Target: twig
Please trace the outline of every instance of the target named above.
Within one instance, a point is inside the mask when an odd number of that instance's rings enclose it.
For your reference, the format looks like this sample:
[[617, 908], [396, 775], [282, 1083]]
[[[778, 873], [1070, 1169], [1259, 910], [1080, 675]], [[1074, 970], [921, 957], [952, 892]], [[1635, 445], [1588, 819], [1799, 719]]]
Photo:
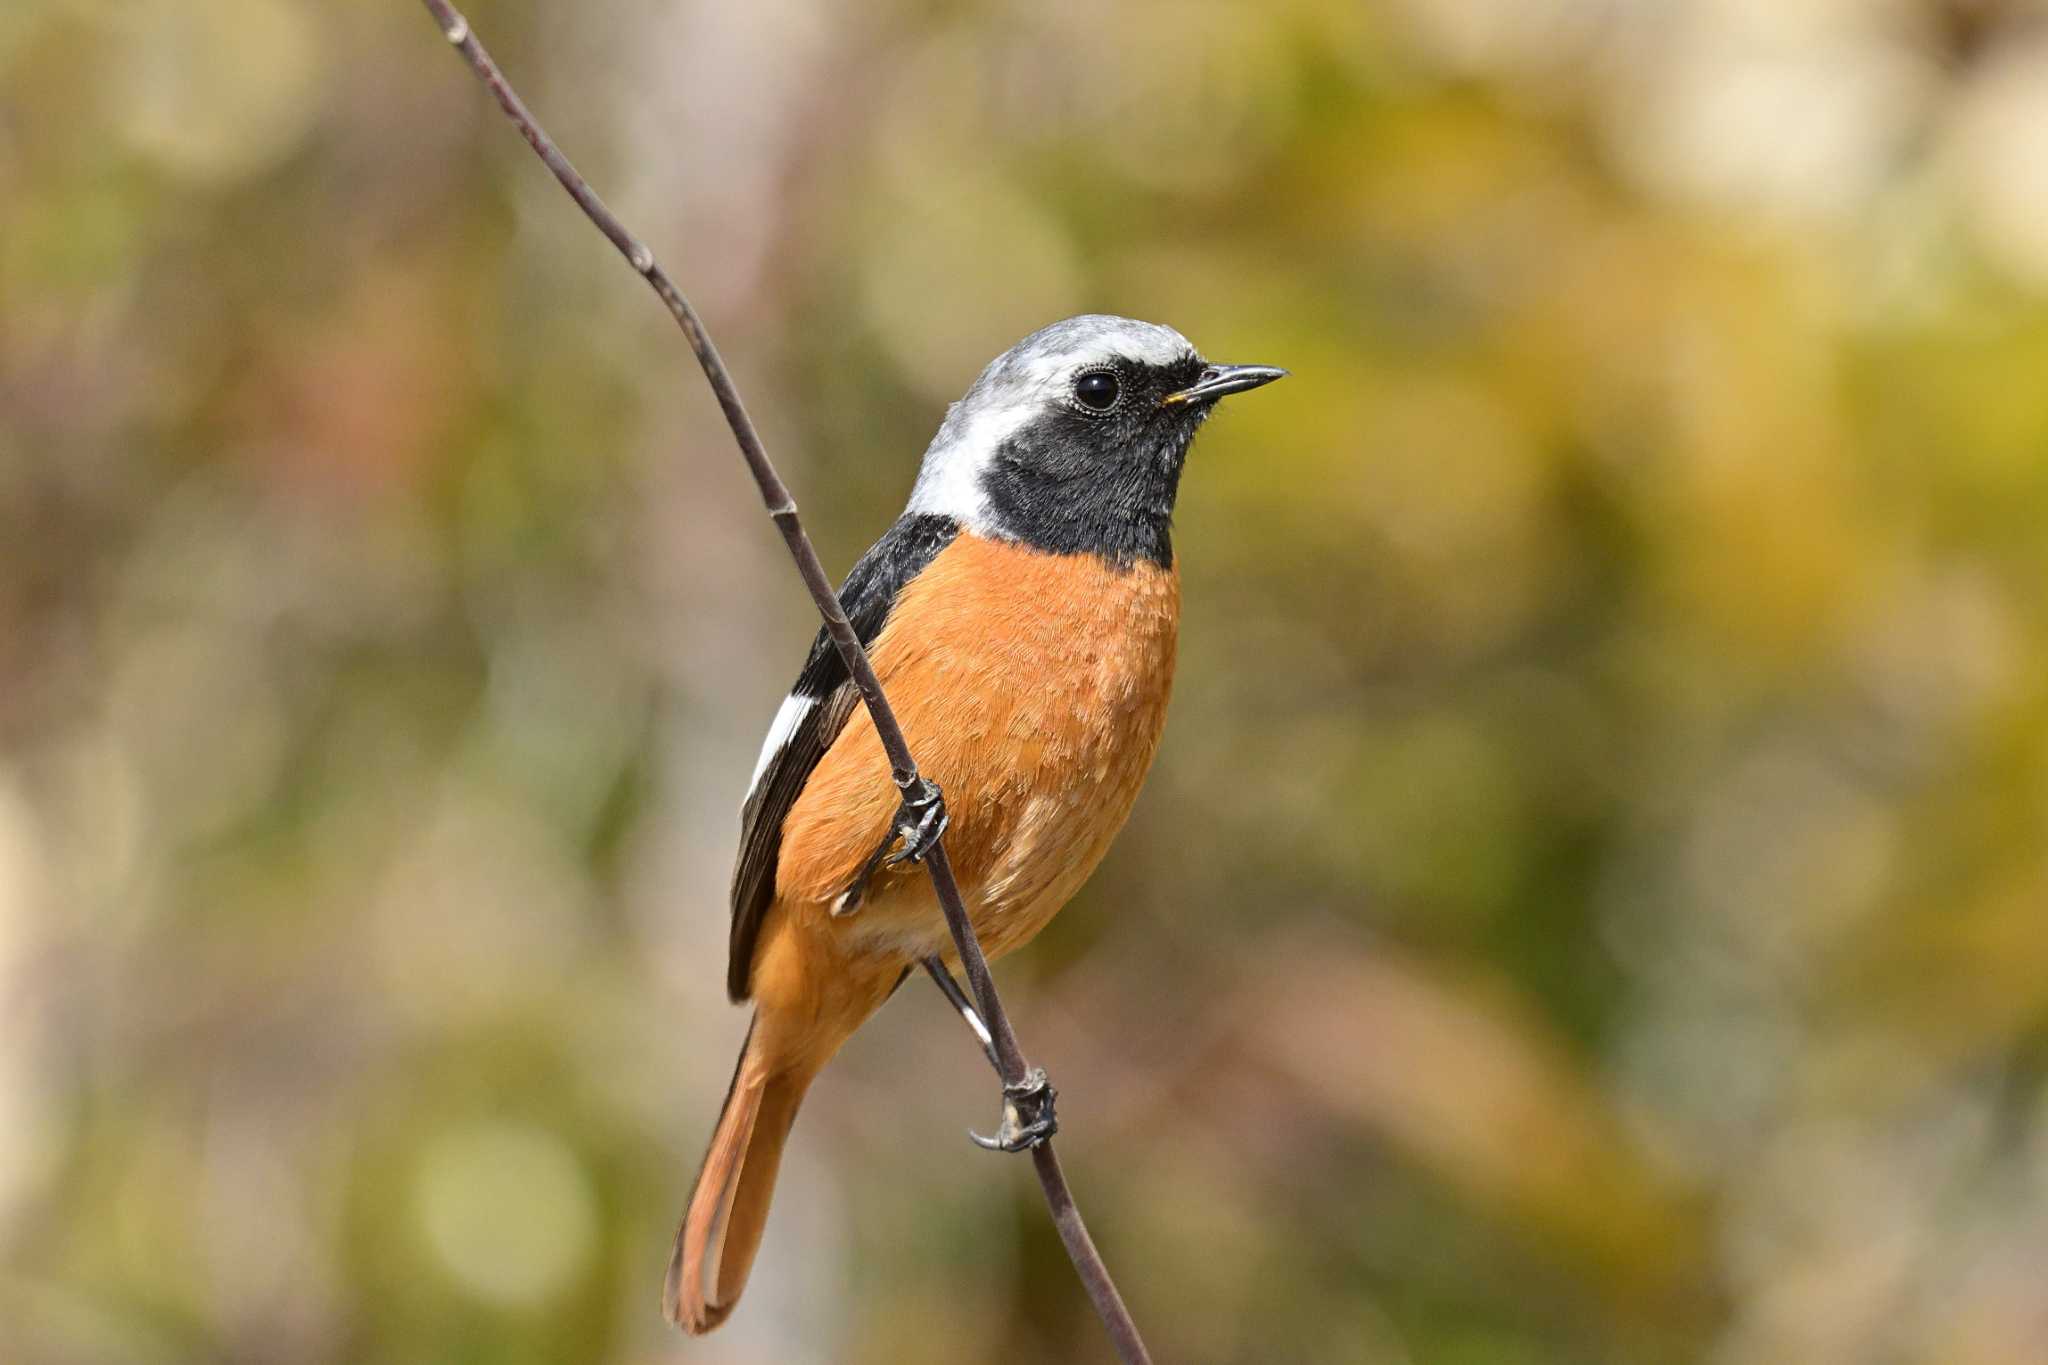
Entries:
[[[732, 380], [698, 313], [658, 264], [651, 250], [624, 226], [548, 137], [472, 32], [467, 19], [447, 0], [422, 0], [426, 8], [539, 157], [596, 226], [655, 291], [680, 326], [705, 375], [750, 472], [831, 637], [869, 711], [901, 793], [918, 789], [920, 776], [897, 718], [801, 523], [795, 501], [770, 460]], [[1128, 1365], [1150, 1365], [1150, 1355], [1083, 1221], [1049, 1138], [1029, 1148], [1049, 1210], [1067, 1251], [1121, 1359]], [[1026, 1086], [1030, 1071], [996, 989], [941, 840], [924, 858], [969, 983], [989, 1031], [997, 1065], [1006, 1089]]]

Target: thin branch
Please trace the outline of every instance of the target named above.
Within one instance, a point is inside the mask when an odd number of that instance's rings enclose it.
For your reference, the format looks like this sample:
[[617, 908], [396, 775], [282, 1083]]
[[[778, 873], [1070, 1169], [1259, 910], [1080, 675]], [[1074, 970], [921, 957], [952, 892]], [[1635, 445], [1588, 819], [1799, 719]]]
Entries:
[[[651, 250], [616, 217], [548, 137], [475, 36], [466, 18], [447, 0], [421, 1], [529, 144], [587, 216], [656, 292], [684, 333], [723, 412], [733, 436], [814, 603], [871, 716], [900, 792], [916, 790], [921, 779], [902, 729], [861, 644], [802, 525], [794, 499], [771, 462], [726, 367], [694, 307], [661, 269]], [[1150, 1365], [1150, 1355], [1083, 1221], [1049, 1139], [1029, 1149], [1046, 1201], [1069, 1255], [1121, 1359], [1128, 1365]], [[990, 1034], [998, 1068], [1006, 1089], [1026, 1086], [1030, 1070], [1000, 999], [941, 840], [924, 858], [970, 986]]]

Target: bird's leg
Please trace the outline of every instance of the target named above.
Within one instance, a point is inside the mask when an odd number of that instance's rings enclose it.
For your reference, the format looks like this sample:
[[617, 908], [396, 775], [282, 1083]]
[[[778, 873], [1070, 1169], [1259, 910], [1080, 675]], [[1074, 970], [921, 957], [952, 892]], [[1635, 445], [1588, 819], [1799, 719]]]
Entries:
[[991, 1033], [960, 985], [939, 957], [935, 955], [923, 959], [922, 964], [937, 986], [960, 1015], [973, 1033], [990, 1064], [1000, 1076], [1000, 1064], [995, 1051]]
[[907, 862], [919, 862], [931, 851], [947, 828], [950, 817], [941, 789], [933, 782], [921, 776], [906, 790], [891, 826], [849, 886], [833, 903], [833, 916], [849, 915], [860, 907], [873, 876], [885, 866], [892, 867]]
[[[995, 1134], [987, 1137], [970, 1131], [970, 1138], [984, 1148], [1009, 1152], [1029, 1150], [1050, 1138], [1058, 1130], [1054, 1105], [1056, 1094], [1043, 1069], [1031, 1068], [1019, 1084], [1003, 1086], [1003, 1116]], [[1001, 1076], [1001, 1069], [990, 1032], [966, 994], [944, 963], [935, 955], [923, 959], [924, 968], [975, 1035], [991, 1065]]]

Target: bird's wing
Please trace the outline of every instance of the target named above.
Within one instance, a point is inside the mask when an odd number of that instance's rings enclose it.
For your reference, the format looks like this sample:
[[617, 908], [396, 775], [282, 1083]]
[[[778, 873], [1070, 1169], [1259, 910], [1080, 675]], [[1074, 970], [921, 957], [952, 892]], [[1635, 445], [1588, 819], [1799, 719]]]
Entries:
[[[797, 679], [770, 727], [741, 816], [741, 840], [731, 891], [732, 917], [727, 989], [735, 1001], [747, 999], [756, 940], [774, 894], [783, 823], [813, 771], [859, 703], [859, 694], [828, 634], [821, 628]], [[957, 523], [947, 516], [917, 515], [900, 518], [854, 567], [839, 592], [840, 603], [863, 646], [871, 644], [886, 622], [899, 593], [957, 534]]]

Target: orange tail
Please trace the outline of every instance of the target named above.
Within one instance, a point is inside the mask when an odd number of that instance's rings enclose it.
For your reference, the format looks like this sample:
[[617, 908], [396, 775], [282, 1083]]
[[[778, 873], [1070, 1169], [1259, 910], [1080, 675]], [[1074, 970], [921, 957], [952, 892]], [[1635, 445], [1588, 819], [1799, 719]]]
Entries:
[[743, 1047], [726, 1101], [679, 1229], [667, 1275], [663, 1303], [665, 1315], [686, 1332], [697, 1336], [720, 1326], [738, 1302], [761, 1239], [785, 1142], [816, 1068], [776, 1069], [757, 1044], [759, 1016]]

